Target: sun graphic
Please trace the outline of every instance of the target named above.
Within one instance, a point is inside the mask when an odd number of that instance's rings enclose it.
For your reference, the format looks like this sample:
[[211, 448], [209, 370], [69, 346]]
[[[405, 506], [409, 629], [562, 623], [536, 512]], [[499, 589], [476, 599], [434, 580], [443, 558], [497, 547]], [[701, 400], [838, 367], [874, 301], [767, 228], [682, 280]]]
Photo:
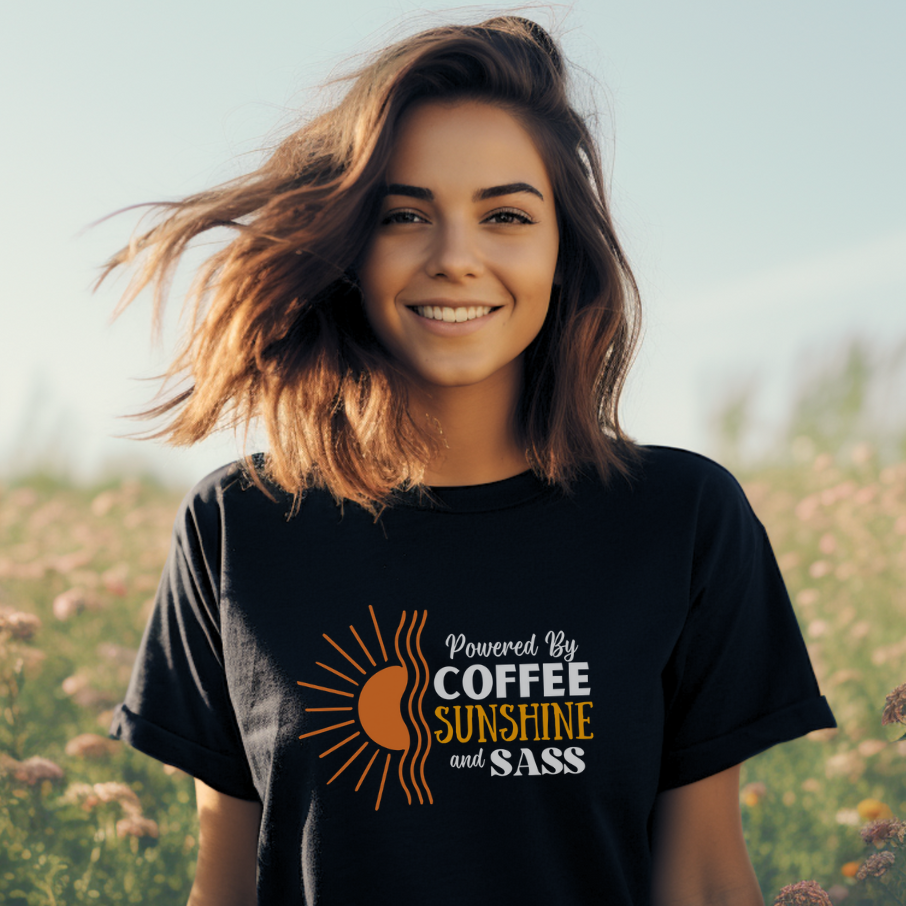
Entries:
[[330, 756], [356, 739], [362, 743], [327, 782], [331, 783], [356, 761], [373, 743], [374, 749], [362, 772], [355, 787], [358, 793], [380, 753], [386, 752], [375, 808], [379, 809], [394, 753], [401, 753], [396, 773], [409, 804], [413, 803], [410, 784], [420, 804], [433, 804], [432, 794], [425, 779], [424, 767], [431, 745], [431, 734], [422, 710], [422, 702], [429, 683], [430, 672], [419, 643], [428, 613], [424, 610], [417, 629], [418, 611], [414, 611], [403, 641], [407, 615], [403, 610], [394, 640], [395, 652], [399, 663], [389, 663], [388, 655], [373, 607], [368, 606], [384, 666], [380, 667], [363, 639], [351, 624], [349, 630], [370, 665], [370, 669], [363, 666], [326, 633], [322, 637], [360, 674], [357, 679], [337, 668], [316, 660], [316, 665], [344, 681], [348, 686], [336, 688], [300, 681], [297, 685], [354, 701], [323, 707], [306, 707], [305, 712], [338, 712], [338, 718], [348, 711], [350, 719], [312, 730], [299, 736], [303, 739], [346, 728], [356, 728], [352, 733], [319, 754], [320, 759]]

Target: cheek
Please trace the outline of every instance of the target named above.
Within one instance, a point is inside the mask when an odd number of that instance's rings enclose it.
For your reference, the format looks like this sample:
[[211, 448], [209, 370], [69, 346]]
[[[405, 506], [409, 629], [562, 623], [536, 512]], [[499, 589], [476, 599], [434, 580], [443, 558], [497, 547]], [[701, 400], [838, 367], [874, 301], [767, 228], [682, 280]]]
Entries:
[[363, 305], [367, 319], [375, 331], [380, 334], [381, 330], [380, 326], [386, 319], [386, 309], [393, 299], [392, 274], [385, 256], [381, 255], [378, 244], [374, 244], [365, 255], [359, 268], [359, 283], [363, 297]]

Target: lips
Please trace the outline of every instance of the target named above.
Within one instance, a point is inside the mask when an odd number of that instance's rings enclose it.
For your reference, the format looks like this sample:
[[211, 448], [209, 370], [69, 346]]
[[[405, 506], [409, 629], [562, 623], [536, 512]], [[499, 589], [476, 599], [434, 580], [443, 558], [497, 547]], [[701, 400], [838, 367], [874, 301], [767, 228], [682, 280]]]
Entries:
[[[440, 336], [460, 336], [479, 330], [492, 319], [503, 306], [483, 306], [475, 303], [453, 305], [441, 304], [440, 300], [430, 300], [421, 306], [406, 305], [407, 309], [423, 329]], [[456, 318], [457, 313], [462, 318], [462, 313], [471, 310], [473, 317], [462, 320]], [[431, 312], [433, 316], [429, 317], [427, 312]], [[443, 316], [446, 308], [446, 317]]]
[[449, 323], [463, 323], [488, 314], [493, 310], [493, 306], [471, 305], [454, 306], [423, 305], [419, 306], [410, 306], [410, 308], [426, 319], [442, 321]]

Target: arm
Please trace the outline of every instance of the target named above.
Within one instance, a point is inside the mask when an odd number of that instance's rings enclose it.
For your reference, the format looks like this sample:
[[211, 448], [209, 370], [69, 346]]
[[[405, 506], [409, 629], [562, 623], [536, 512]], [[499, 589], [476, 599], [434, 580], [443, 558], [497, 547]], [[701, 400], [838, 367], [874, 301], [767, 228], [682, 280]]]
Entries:
[[200, 833], [199, 852], [196, 873], [187, 906], [254, 906], [257, 902], [257, 858], [258, 838], [262, 812], [262, 803], [243, 800], [218, 792], [195, 778], [196, 797], [199, 815]]
[[765, 906], [758, 882], [745, 845], [739, 806], [739, 778], [741, 764], [691, 784], [662, 792], [656, 799], [653, 833], [653, 867], [652, 906]]

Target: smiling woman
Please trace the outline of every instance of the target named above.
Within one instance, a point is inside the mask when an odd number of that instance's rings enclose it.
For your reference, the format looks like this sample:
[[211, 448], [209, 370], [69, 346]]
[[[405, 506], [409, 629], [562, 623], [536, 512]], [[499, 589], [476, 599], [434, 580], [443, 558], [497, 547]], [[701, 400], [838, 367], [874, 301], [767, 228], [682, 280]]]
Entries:
[[762, 902], [742, 832], [738, 798], [739, 765], [753, 754], [836, 722], [820, 690], [767, 537], [737, 481], [716, 463], [687, 451], [634, 444], [619, 427], [618, 402], [638, 330], [639, 293], [614, 231], [594, 137], [569, 100], [568, 69], [554, 40], [535, 22], [507, 16], [423, 32], [386, 49], [356, 74], [339, 106], [300, 126], [254, 174], [162, 208], [164, 219], [109, 261], [106, 272], [146, 256], [123, 307], [150, 281], [162, 292], [188, 241], [214, 226], [231, 226], [237, 236], [200, 271], [189, 335], [168, 376], [188, 376], [191, 386], [146, 414], [178, 413], [160, 434], [174, 444], [198, 441], [222, 423], [264, 422], [270, 447], [207, 475], [186, 495], [128, 690], [114, 717], [110, 734], [195, 776], [203, 834], [192, 904], [273, 904], [611, 904], [615, 906], [750, 906]]
[[[244, 466], [264, 494], [268, 479], [293, 494], [296, 507], [308, 488], [326, 488], [340, 505], [353, 500], [377, 516], [399, 489], [507, 477], [517, 462], [568, 493], [574, 479], [589, 466], [606, 482], [615, 474], [627, 475], [640, 453], [619, 427], [619, 399], [640, 329], [639, 291], [613, 228], [596, 140], [569, 100], [567, 71], [552, 38], [536, 24], [517, 17], [500, 17], [470, 28], [451, 26], [426, 31], [389, 48], [351, 77], [351, 89], [336, 108], [300, 126], [255, 173], [176, 203], [158, 204], [163, 220], [112, 258], [101, 276], [142, 256], [144, 264], [116, 310], [120, 314], [147, 284], [155, 283], [155, 319], [165, 299], [169, 277], [190, 240], [215, 227], [231, 226], [240, 232], [198, 274], [194, 303], [203, 312], [163, 379], [190, 377], [191, 388], [134, 417], [176, 416], [157, 434], [175, 445], [196, 443], [219, 426], [247, 426], [258, 417], [266, 430], [270, 448], [260, 468], [247, 455]], [[496, 311], [485, 323], [512, 336], [524, 327], [522, 357], [510, 367], [506, 441], [498, 430], [467, 473], [455, 461], [465, 452], [456, 439], [470, 392], [435, 398], [433, 388], [413, 383], [411, 366], [398, 359], [364, 284], [376, 255], [390, 249], [396, 273], [428, 235], [438, 271], [426, 298], [437, 322], [449, 319], [463, 300], [490, 303], [479, 292], [493, 292]], [[482, 225], [484, 267], [504, 268], [533, 306], [554, 303], [538, 321], [524, 318], [527, 305], [516, 305], [492, 270], [481, 277], [481, 290], [471, 297], [476, 275], [443, 274], [456, 256], [475, 253], [461, 209], [465, 197], [486, 216]], [[480, 387], [466, 422], [492, 398]], [[514, 403], [511, 377], [521, 368], [526, 379]], [[426, 155], [442, 158], [451, 174], [445, 179]], [[550, 255], [569, 264], [557, 281]], [[447, 344], [434, 343], [430, 354], [448, 359]], [[437, 336], [451, 336], [449, 327], [433, 323]], [[488, 452], [504, 461], [489, 469]], [[467, 432], [468, 438], [485, 437], [484, 428]], [[443, 478], [436, 468], [448, 458]]]
[[359, 271], [366, 315], [381, 343], [409, 373], [412, 404], [428, 410], [447, 428], [449, 447], [441, 463], [427, 469], [428, 484], [465, 484], [502, 479], [526, 470], [526, 455], [510, 427], [523, 387], [524, 350], [537, 338], [547, 317], [557, 269], [559, 234], [553, 190], [543, 161], [529, 133], [503, 108], [474, 100], [455, 103], [425, 102], [413, 107], [403, 119], [387, 171], [388, 185], [376, 228], [364, 254]]

